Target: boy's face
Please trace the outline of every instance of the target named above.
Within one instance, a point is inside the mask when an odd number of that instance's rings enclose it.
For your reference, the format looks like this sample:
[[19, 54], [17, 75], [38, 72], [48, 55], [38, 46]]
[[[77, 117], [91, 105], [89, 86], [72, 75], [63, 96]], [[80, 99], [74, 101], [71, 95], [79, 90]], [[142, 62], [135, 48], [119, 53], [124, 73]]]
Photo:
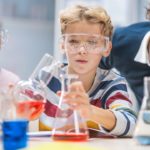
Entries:
[[[99, 24], [90, 24], [85, 21], [81, 21], [71, 24], [69, 24], [66, 29], [66, 31], [64, 37], [64, 47], [68, 62], [68, 65], [69, 73], [84, 74], [85, 74], [96, 71], [97, 68], [102, 57], [103, 56], [108, 56], [111, 48], [109, 45], [110, 44], [109, 39], [101, 35], [101, 29]], [[106, 50], [107, 48], [108, 50], [108, 51]]]

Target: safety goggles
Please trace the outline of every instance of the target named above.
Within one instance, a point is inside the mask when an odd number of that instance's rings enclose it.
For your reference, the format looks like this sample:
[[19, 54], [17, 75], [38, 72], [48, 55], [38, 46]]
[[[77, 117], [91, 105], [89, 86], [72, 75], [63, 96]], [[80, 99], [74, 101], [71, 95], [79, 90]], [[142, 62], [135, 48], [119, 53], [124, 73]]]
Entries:
[[78, 53], [81, 48], [85, 50], [90, 53], [97, 54], [98, 54], [107, 49], [108, 49], [109, 45], [109, 37], [104, 36], [96, 34], [77, 33], [73, 34], [63, 34], [62, 37], [62, 42], [64, 43], [64, 47], [65, 51], [69, 51], [71, 53]]

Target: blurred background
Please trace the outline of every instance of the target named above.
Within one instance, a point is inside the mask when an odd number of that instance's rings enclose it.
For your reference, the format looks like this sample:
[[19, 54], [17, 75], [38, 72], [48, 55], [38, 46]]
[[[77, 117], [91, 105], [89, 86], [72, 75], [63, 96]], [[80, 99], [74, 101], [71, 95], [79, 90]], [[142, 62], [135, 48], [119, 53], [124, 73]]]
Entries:
[[59, 60], [63, 59], [61, 53], [59, 50], [59, 40], [60, 34], [59, 19], [58, 21], [59, 15], [59, 11], [64, 8], [68, 6], [76, 4], [99, 5], [105, 8], [111, 17], [114, 27], [121, 26], [125, 26], [137, 22], [141, 21], [145, 21], [145, 13], [146, 7], [150, 2], [150, 0], [0, 0], [0, 22], [4, 29], [8, 29], [8, 40], [3, 47], [0, 52], [0, 65], [5, 68], [19, 75], [23, 79], [27, 79], [30, 75], [40, 60], [44, 53], [49, 53], [54, 56]]

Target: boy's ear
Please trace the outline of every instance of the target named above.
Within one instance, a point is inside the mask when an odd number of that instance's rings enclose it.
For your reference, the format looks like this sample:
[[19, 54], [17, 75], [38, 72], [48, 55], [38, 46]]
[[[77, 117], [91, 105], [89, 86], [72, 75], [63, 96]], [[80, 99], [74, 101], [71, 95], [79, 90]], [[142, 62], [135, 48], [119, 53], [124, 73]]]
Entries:
[[109, 41], [109, 45], [107, 49], [103, 51], [103, 57], [105, 57], [109, 56], [110, 53], [112, 48], [112, 43], [113, 42]]

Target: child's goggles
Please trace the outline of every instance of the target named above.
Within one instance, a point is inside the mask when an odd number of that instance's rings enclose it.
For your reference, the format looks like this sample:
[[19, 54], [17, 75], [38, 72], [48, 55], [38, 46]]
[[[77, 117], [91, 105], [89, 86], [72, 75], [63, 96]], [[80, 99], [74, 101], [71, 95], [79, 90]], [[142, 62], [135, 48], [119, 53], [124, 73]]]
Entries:
[[62, 41], [64, 44], [64, 46], [65, 50], [70, 52], [71, 53], [76, 53], [82, 48], [83, 48], [90, 53], [98, 54], [105, 50], [109, 47], [109, 37], [102, 36], [97, 34], [92, 34], [80, 33], [76, 33], [74, 34], [63, 34], [62, 37]]

